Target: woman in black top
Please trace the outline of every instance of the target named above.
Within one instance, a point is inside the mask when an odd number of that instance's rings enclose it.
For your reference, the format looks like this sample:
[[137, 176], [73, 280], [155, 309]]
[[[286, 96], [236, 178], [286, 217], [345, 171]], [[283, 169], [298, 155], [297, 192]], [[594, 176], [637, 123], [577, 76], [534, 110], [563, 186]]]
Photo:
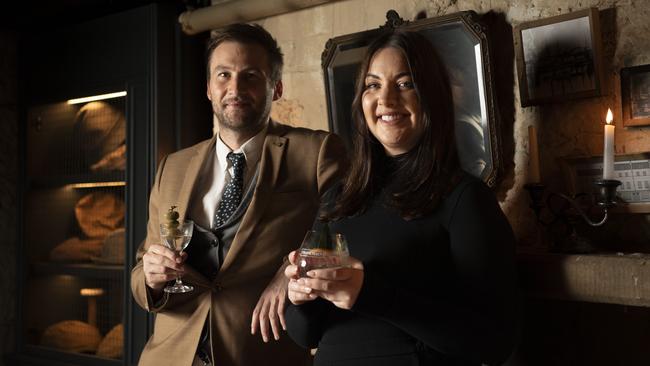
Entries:
[[317, 347], [315, 365], [461, 365], [500, 364], [510, 355], [516, 338], [518, 305], [515, 282], [514, 241], [512, 231], [490, 189], [482, 181], [460, 171], [455, 144], [453, 106], [447, 74], [428, 40], [418, 33], [397, 31], [381, 37], [372, 44], [360, 69], [353, 106], [353, 117], [358, 132], [354, 139], [351, 170], [336, 192], [324, 215], [332, 231], [343, 233], [347, 238], [351, 257], [347, 267], [311, 270], [305, 278], [297, 277], [296, 252], [290, 254], [291, 265], [284, 271], [289, 279], [289, 305], [285, 315], [288, 334], [299, 344], [307, 348]]

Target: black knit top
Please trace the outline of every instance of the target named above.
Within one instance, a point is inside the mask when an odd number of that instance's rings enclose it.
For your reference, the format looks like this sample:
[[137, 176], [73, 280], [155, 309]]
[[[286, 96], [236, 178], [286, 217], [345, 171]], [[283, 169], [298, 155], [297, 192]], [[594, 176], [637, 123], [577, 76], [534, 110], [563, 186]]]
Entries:
[[341, 219], [330, 223], [331, 231], [345, 234], [348, 241], [350, 255], [362, 261], [364, 266], [364, 281], [356, 302], [351, 310], [343, 310], [320, 298], [299, 306], [289, 305], [286, 311], [287, 331], [295, 342], [306, 348], [318, 347], [314, 365], [462, 365], [499, 364], [507, 358], [513, 349], [518, 328], [519, 300], [516, 287], [513, 233], [491, 190], [479, 179], [465, 175], [434, 212], [421, 218], [405, 220], [393, 209], [386, 206], [386, 193], [378, 193], [365, 211], [358, 216]]

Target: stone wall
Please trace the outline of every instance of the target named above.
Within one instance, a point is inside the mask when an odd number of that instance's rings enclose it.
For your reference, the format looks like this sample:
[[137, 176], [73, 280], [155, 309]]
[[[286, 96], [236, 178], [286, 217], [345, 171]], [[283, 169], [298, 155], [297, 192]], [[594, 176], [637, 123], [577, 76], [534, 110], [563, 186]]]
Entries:
[[[333, 37], [374, 28], [384, 23], [386, 10], [395, 9], [405, 19], [411, 20], [423, 11], [430, 17], [471, 9], [479, 14], [494, 13], [512, 27], [524, 22], [563, 14], [590, 7], [598, 7], [600, 14], [603, 42], [604, 82], [602, 96], [524, 108], [520, 106], [516, 67], [513, 56], [504, 78], [498, 79], [502, 87], [511, 88], [509, 110], [501, 110], [502, 114], [511, 115], [506, 131], [510, 134], [513, 145], [506, 156], [505, 171], [496, 192], [522, 246], [544, 251], [550, 244], [545, 231], [538, 226], [529, 206], [528, 193], [522, 188], [527, 181], [528, 149], [528, 126], [537, 126], [541, 155], [541, 173], [543, 182], [553, 190], [566, 191], [566, 181], [559, 164], [562, 157], [601, 155], [603, 146], [603, 123], [607, 108], [613, 109], [616, 128], [616, 153], [633, 153], [650, 151], [650, 127], [625, 128], [622, 124], [620, 68], [650, 63], [650, 2], [639, 0], [344, 0], [288, 14], [257, 20], [277, 38], [285, 54], [284, 97], [274, 105], [273, 116], [293, 125], [327, 130], [327, 111], [320, 60], [326, 41]], [[521, 344], [508, 364], [520, 366], [543, 365], [647, 365], [649, 361], [644, 345], [649, 342], [650, 313], [647, 308], [526, 298], [524, 329]], [[630, 248], [650, 254], [650, 234], [649, 215], [617, 215], [602, 229], [586, 233], [610, 245], [607, 249], [616, 252]], [[509, 45], [513, 40], [512, 32], [505, 32], [498, 42]], [[626, 248], [622, 242], [637, 242]]]
[[[321, 54], [327, 40], [333, 37], [375, 28], [385, 22], [385, 14], [388, 9], [395, 9], [405, 19], [414, 19], [418, 13], [424, 11], [428, 18], [471, 9], [482, 15], [491, 11], [502, 17], [513, 27], [522, 22], [558, 15], [590, 7], [598, 7], [602, 24], [605, 73], [603, 96], [561, 103], [521, 108], [514, 59], [512, 68], [514, 99], [511, 103], [514, 107], [514, 124], [508, 127], [513, 136], [514, 146], [507, 162], [501, 185], [497, 189], [502, 206], [509, 218], [522, 245], [537, 245], [541, 236], [529, 209], [527, 192], [523, 188], [527, 178], [528, 150], [528, 125], [537, 126], [540, 141], [542, 178], [549, 187], [563, 191], [565, 182], [558, 163], [559, 157], [601, 154], [603, 142], [603, 122], [607, 107], [613, 108], [617, 128], [616, 145], [618, 153], [650, 151], [650, 128], [622, 128], [619, 72], [622, 67], [650, 63], [650, 36], [649, 27], [650, 6], [645, 1], [623, 0], [583, 0], [579, 1], [557, 0], [508, 1], [502, 0], [409, 0], [346, 0], [332, 3], [291, 13], [257, 20], [276, 37], [285, 55], [284, 96], [274, 105], [273, 116], [293, 125], [327, 130], [327, 114], [321, 66]], [[514, 42], [506, 37], [503, 42]]]
[[17, 71], [16, 56], [16, 37], [14, 33], [0, 31], [0, 233], [0, 294], [0, 366], [4, 365], [3, 356], [13, 351], [15, 346], [16, 304], [16, 276], [17, 234], [17, 199], [18, 155], [17, 90], [16, 75]]

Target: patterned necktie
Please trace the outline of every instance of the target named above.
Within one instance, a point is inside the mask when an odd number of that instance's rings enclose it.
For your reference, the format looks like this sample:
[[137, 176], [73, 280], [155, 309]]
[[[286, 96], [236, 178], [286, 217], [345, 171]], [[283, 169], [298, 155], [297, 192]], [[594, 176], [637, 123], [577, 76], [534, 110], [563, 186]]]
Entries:
[[233, 174], [232, 178], [223, 191], [222, 197], [215, 214], [214, 227], [219, 227], [225, 223], [235, 211], [239, 205], [241, 201], [243, 193], [243, 181], [244, 169], [246, 165], [245, 157], [243, 153], [232, 153], [232, 152], [227, 155], [227, 159], [231, 162], [233, 169]]

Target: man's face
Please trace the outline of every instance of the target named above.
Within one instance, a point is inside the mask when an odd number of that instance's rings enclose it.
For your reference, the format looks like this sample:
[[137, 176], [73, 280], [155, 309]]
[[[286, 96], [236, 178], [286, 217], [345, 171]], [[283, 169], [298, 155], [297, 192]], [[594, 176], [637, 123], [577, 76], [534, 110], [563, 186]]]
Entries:
[[232, 41], [225, 41], [214, 49], [209, 65], [210, 77], [207, 86], [207, 95], [212, 104], [213, 111], [218, 120], [220, 129], [228, 129], [234, 132], [249, 134], [259, 131], [268, 120], [272, 102], [281, 96], [282, 81], [275, 82], [271, 81], [271, 71], [267, 53], [259, 44], [245, 44]]

